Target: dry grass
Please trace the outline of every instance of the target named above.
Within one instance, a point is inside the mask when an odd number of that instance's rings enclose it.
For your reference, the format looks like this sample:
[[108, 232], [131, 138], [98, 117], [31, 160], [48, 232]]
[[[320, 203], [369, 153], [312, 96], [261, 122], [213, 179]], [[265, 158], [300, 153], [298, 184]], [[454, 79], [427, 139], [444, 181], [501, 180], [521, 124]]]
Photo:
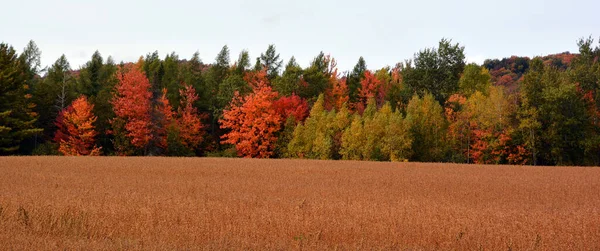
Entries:
[[0, 250], [112, 249], [159, 250], [188, 249], [371, 249], [416, 250], [447, 249], [470, 250], [600, 250], [600, 168], [552, 167], [473, 166], [444, 164], [387, 163], [328, 161], [223, 159], [199, 158], [127, 158], [9, 157], [0, 160]]

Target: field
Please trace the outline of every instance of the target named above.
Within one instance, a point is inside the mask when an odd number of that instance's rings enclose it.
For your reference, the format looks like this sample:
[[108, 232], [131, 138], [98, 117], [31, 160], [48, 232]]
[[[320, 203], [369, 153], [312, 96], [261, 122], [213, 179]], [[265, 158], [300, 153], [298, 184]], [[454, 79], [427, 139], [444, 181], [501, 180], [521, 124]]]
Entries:
[[600, 168], [485, 166], [446, 164], [391, 163], [333, 161], [134, 157], [5, 157], [0, 159], [0, 246], [2, 250], [115, 249], [139, 250], [256, 249], [378, 249], [411, 250], [451, 249], [466, 250], [600, 250]]

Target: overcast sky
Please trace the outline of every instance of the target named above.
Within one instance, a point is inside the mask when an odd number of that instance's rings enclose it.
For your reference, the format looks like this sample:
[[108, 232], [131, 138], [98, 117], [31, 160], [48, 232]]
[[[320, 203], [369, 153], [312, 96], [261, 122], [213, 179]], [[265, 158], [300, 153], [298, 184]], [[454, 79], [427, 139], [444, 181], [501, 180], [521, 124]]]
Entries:
[[285, 62], [294, 54], [301, 66], [306, 66], [321, 50], [335, 57], [342, 71], [351, 69], [361, 55], [370, 69], [391, 65], [412, 57], [419, 49], [436, 46], [439, 40], [444, 37], [464, 45], [467, 60], [481, 63], [485, 58], [499, 58], [513, 55], [528, 56], [544, 55], [566, 51], [577, 52], [576, 39], [591, 35], [597, 40], [600, 35], [599, 0], [551, 0], [455, 1], [437, 0], [387, 1], [379, 0], [363, 1], [349, 0], [345, 1], [303, 0], [299, 1], [267, 0], [246, 1], [240, 0], [185, 1], [117, 0], [88, 1], [84, 0], [63, 1], [32, 0], [24, 1], [10, 0], [2, 3], [3, 10], [0, 16], [0, 41], [11, 44], [20, 52], [30, 38], [36, 42], [42, 51], [42, 65], [51, 65], [61, 54], [65, 54], [75, 70], [88, 61], [95, 50], [99, 50], [105, 58], [110, 55], [117, 61], [135, 61], [139, 56], [157, 50], [163, 57], [174, 50], [181, 58], [188, 58], [198, 50], [204, 63], [211, 63], [223, 45], [229, 45], [232, 63], [242, 49], [247, 49], [253, 59], [263, 53], [269, 44], [275, 44]]

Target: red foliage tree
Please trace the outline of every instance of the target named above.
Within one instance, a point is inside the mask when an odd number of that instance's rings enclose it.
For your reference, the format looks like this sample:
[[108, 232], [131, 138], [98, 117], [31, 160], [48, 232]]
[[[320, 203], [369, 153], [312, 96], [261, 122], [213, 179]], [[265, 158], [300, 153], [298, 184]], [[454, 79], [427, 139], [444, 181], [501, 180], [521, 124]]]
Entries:
[[117, 118], [125, 121], [125, 128], [127, 135], [131, 140], [131, 144], [138, 148], [143, 148], [147, 146], [151, 139], [151, 120], [150, 116], [151, 108], [151, 104], [150, 99], [152, 95], [150, 91], [150, 84], [144, 73], [140, 70], [138, 65], [132, 65], [130, 64], [121, 69], [117, 74], [117, 78], [119, 82], [116, 87], [116, 94], [112, 101], [114, 111]]
[[94, 106], [88, 102], [86, 96], [82, 96], [75, 100], [74, 100], [70, 106], [61, 112], [57, 119], [56, 124], [59, 129], [58, 130], [55, 135], [55, 139], [59, 145], [59, 151], [63, 154], [69, 156], [96, 156], [100, 155], [100, 148], [95, 145], [95, 138], [97, 134], [93, 124], [97, 118], [92, 112]]
[[454, 151], [464, 155], [466, 160], [470, 160], [471, 130], [472, 123], [469, 122], [471, 114], [464, 110], [464, 106], [467, 100], [465, 97], [459, 94], [452, 94], [446, 102], [445, 107], [445, 114], [448, 121], [448, 129], [447, 131], [449, 143]]
[[284, 121], [289, 117], [293, 115], [297, 123], [298, 122], [303, 121], [308, 116], [309, 112], [309, 107], [307, 101], [296, 95], [292, 94], [291, 96], [283, 97], [279, 98], [278, 100], [274, 102], [274, 108], [278, 114], [280, 114]]
[[183, 145], [189, 148], [195, 148], [202, 142], [204, 134], [204, 126], [201, 121], [201, 119], [205, 118], [205, 115], [199, 115], [197, 109], [193, 105], [196, 100], [198, 100], [198, 96], [195, 89], [191, 85], [183, 84], [184, 88], [180, 90], [181, 101], [178, 110], [178, 118], [177, 122], [179, 129], [179, 136]]
[[230, 104], [230, 109], [223, 111], [223, 118], [219, 121], [221, 124], [221, 128], [231, 130], [230, 132], [222, 136], [223, 143], [234, 144], [239, 155], [245, 157], [250, 157], [267, 158], [272, 156], [274, 147], [277, 140], [276, 133], [281, 129], [282, 117], [275, 109], [274, 104], [278, 94], [269, 86], [265, 70], [256, 73], [247, 75], [246, 79], [253, 88], [253, 92], [245, 96], [241, 96], [237, 91]]
[[367, 105], [369, 99], [376, 98], [378, 93], [381, 86], [381, 81], [370, 71], [368, 70], [364, 72], [364, 78], [360, 81], [361, 85], [359, 89], [359, 94], [358, 92], [359, 100], [355, 106], [357, 111], [362, 114]]

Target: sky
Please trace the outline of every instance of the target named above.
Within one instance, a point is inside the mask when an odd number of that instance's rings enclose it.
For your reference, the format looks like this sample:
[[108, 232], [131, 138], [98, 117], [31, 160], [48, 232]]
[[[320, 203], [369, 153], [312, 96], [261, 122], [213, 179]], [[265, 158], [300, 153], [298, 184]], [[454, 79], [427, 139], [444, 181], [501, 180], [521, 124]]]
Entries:
[[49, 66], [64, 53], [74, 69], [79, 69], [97, 49], [105, 58], [111, 55], [115, 61], [135, 61], [142, 55], [157, 50], [162, 57], [174, 51], [182, 59], [190, 58], [197, 50], [204, 63], [212, 63], [223, 45], [229, 45], [232, 63], [243, 49], [248, 50], [252, 59], [257, 57], [273, 43], [285, 63], [294, 55], [300, 65], [306, 67], [321, 50], [337, 59], [340, 71], [351, 70], [360, 56], [364, 57], [369, 69], [376, 69], [412, 58], [421, 49], [437, 46], [440, 38], [447, 38], [464, 46], [467, 61], [481, 63], [488, 58], [501, 58], [516, 55], [530, 57], [577, 50], [576, 40], [590, 35], [597, 41], [600, 36], [600, 19], [597, 15], [600, 5], [598, 0], [551, 0], [455, 1], [437, 0], [399, 1], [385, 0], [355, 1], [303, 0], [299, 1], [271, 0], [185, 1], [181, 0], [157, 1], [149, 0], [53, 1], [40, 0], [12, 1], [1, 3], [4, 10], [0, 16], [0, 42], [9, 43], [21, 52], [29, 40], [34, 40], [42, 52], [42, 66]]

